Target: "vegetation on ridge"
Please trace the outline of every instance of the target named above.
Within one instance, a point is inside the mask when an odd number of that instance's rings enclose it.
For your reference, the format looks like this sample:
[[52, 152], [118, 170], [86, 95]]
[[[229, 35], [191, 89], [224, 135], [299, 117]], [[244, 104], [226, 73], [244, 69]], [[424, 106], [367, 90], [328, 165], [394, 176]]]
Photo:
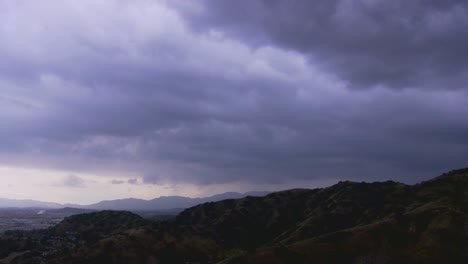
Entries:
[[[327, 188], [310, 190], [297, 189], [273, 193], [263, 197], [250, 197], [212, 202], [186, 209], [174, 219], [157, 222], [148, 222], [131, 213], [106, 211], [69, 217], [58, 225], [46, 231], [35, 233], [53, 237], [74, 234], [74, 239], [80, 242], [68, 248], [44, 256], [44, 251], [37, 250], [47, 244], [47, 240], [33, 243], [31, 251], [16, 258], [10, 263], [37, 263], [38, 256], [48, 263], [221, 263], [225, 264], [244, 263], [467, 263], [468, 257], [467, 229], [468, 217], [468, 169], [449, 172], [432, 180], [411, 186], [391, 181], [372, 183], [342, 182]], [[0, 243], [14, 243], [18, 240], [13, 237], [1, 239]]]

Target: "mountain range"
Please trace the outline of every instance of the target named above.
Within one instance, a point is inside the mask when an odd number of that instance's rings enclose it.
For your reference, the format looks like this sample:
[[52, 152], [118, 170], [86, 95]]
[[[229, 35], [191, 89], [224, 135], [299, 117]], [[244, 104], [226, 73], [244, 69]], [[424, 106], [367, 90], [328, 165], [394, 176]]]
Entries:
[[249, 192], [245, 193], [227, 192], [228, 193], [218, 194], [213, 196], [201, 198], [194, 198], [179, 196], [163, 196], [151, 200], [137, 199], [133, 198], [102, 201], [97, 203], [88, 205], [70, 204], [63, 204], [30, 200], [24, 200], [4, 199], [0, 198], [0, 208], [33, 208], [48, 209], [71, 208], [102, 210], [117, 210], [140, 211], [144, 211], [167, 210], [179, 208], [181, 209], [190, 207], [207, 202], [213, 202], [228, 199], [236, 199], [248, 196], [263, 196], [269, 193], [267, 192]]
[[65, 207], [61, 205], [61, 204], [49, 202], [45, 202], [32, 200], [18, 200], [12, 199], [0, 198], [0, 208], [39, 208], [43, 209], [54, 208], [58, 208]]
[[204, 203], [184, 210], [174, 218], [162, 221], [149, 221], [129, 212], [106, 211], [70, 216], [56, 226], [44, 231], [25, 232], [19, 233], [12, 232], [0, 239], [0, 257], [7, 257], [14, 263], [69, 263], [73, 264], [114, 263], [209, 263], [228, 264], [345, 263], [368, 264], [405, 263], [468, 263], [468, 168], [449, 172], [434, 179], [414, 185], [408, 185], [391, 181], [370, 183], [345, 181], [326, 188], [316, 189], [295, 189], [272, 193], [262, 197], [248, 197]]

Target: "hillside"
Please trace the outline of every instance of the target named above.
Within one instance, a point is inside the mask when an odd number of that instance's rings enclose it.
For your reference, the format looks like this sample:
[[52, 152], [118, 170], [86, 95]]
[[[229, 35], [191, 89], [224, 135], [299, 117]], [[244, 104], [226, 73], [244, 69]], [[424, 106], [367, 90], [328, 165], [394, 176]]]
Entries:
[[[115, 218], [127, 219], [128, 214], [115, 212], [113, 217], [110, 212], [87, 214], [68, 218], [49, 232], [97, 232], [101, 232], [102, 238], [89, 240], [73, 249], [53, 255], [47, 259], [48, 263], [219, 263], [227, 264], [242, 263], [467, 263], [468, 257], [467, 229], [468, 219], [468, 169], [449, 172], [432, 180], [411, 186], [391, 181], [374, 183], [341, 182], [328, 188], [310, 190], [298, 189], [272, 193], [264, 197], [249, 197], [205, 203], [185, 210], [174, 219], [155, 223], [144, 223], [133, 217], [123, 221]], [[29, 263], [27, 258], [17, 258], [15, 263]], [[87, 223], [96, 224], [100, 229], [88, 229]]]
[[48, 233], [55, 236], [62, 236], [73, 232], [77, 237], [81, 237], [86, 240], [93, 240], [101, 237], [105, 237], [113, 233], [130, 229], [148, 224], [148, 222], [139, 216], [129, 212], [107, 211], [99, 211], [101, 212], [96, 212], [70, 216], [66, 218], [59, 224], [49, 229]]

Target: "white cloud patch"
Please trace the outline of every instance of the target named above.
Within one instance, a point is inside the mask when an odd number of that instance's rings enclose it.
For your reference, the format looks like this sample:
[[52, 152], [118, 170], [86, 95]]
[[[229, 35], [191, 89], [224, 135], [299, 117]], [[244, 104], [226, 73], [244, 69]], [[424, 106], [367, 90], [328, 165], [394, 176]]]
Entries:
[[76, 188], [82, 188], [86, 187], [86, 185], [85, 180], [75, 175], [69, 175], [62, 181], [63, 186], [67, 187]]

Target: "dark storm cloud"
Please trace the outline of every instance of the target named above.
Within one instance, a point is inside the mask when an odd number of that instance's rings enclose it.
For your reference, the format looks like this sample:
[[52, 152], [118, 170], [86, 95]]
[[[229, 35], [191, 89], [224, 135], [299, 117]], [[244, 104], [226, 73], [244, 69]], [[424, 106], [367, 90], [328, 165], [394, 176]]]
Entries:
[[69, 175], [64, 179], [62, 184], [66, 187], [77, 188], [82, 188], [86, 187], [85, 181], [81, 178], [75, 175]]
[[134, 178], [130, 179], [126, 182], [129, 184], [133, 185], [138, 184], [138, 179]]
[[[281, 2], [277, 1], [217, 2], [204, 5], [200, 13], [188, 15], [180, 4], [177, 11], [158, 2], [141, 0], [129, 2], [115, 1], [97, 2], [49, 1], [0, 4], [0, 36], [3, 41], [0, 45], [0, 164], [110, 173], [130, 172], [142, 176], [142, 183], [193, 183], [198, 184], [243, 182], [258, 183], [282, 183], [323, 178], [371, 180], [393, 179], [414, 182], [465, 164], [468, 153], [468, 93], [464, 88], [466, 65], [457, 55], [451, 63], [449, 58], [462, 51], [454, 38], [465, 20], [466, 5], [454, 1], [439, 5], [416, 2], [405, 8], [395, 3], [328, 1]], [[430, 18], [438, 14], [442, 20], [433, 25]], [[433, 44], [447, 36], [447, 45]], [[80, 180], [69, 176], [68, 182], [80, 184]], [[127, 184], [136, 184], [139, 180], [133, 177]], [[114, 180], [111, 184], [120, 184], [123, 180]], [[19, 12], [26, 18], [18, 21]], [[402, 11], [400, 23], [396, 16]], [[388, 89], [410, 87], [418, 89]]]
[[216, 29], [241, 38], [254, 45], [273, 45], [298, 51], [308, 55], [311, 62], [337, 75], [350, 83], [350, 88], [363, 88], [381, 86], [393, 88], [452, 89], [467, 89], [468, 73], [467, 49], [468, 43], [468, 2], [463, 0], [443, 1], [434, 1], [420, 0], [416, 1], [348, 0], [328, 0], [310, 1], [304, 0], [282, 1], [252, 1], [248, 0], [230, 1], [204, 0], [201, 8], [195, 9], [190, 6], [183, 9], [192, 17], [195, 28], [199, 30]]
[[124, 184], [126, 182], [122, 180], [113, 180], [112, 179], [111, 184], [116, 185]]

